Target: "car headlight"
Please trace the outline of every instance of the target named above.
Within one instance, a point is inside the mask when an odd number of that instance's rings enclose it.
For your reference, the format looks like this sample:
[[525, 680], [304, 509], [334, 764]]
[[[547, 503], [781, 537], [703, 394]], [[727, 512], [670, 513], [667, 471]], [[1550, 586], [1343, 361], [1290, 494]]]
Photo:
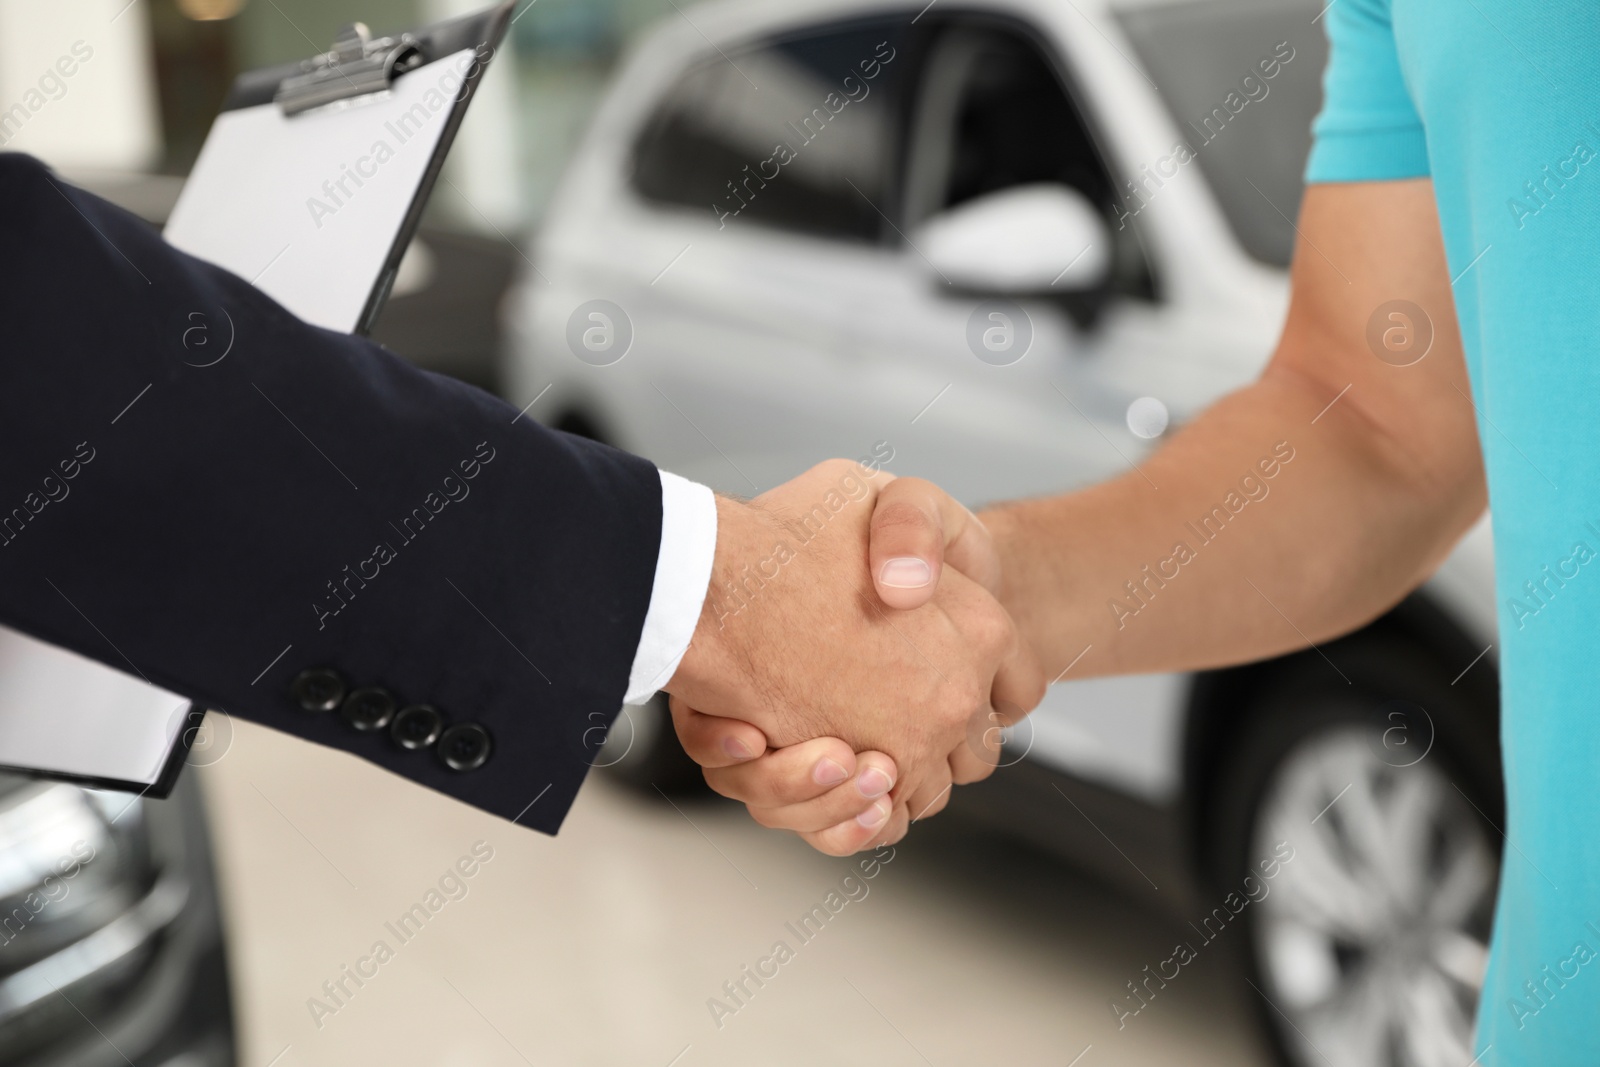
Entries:
[[157, 949], [162, 933], [182, 911], [189, 887], [180, 870], [165, 869], [152, 845], [144, 802], [127, 794], [101, 792], [66, 784], [0, 777], [0, 1065], [19, 1060], [71, 1027], [82, 1027], [80, 1012], [89, 1017], [136, 982]]

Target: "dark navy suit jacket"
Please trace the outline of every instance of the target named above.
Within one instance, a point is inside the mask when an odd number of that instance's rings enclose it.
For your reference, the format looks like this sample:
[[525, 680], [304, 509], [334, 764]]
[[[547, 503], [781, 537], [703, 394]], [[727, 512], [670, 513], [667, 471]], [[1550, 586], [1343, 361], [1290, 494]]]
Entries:
[[[62, 181], [32, 158], [0, 155], [0, 622], [185, 695], [204, 705], [351, 753], [468, 803], [550, 833], [558, 827], [595, 755], [595, 741], [619, 710], [649, 601], [662, 524], [659, 475], [648, 462], [538, 425], [486, 393], [413, 367], [372, 342], [305, 325], [243, 279], [172, 249], [144, 222]], [[391, 711], [415, 705], [436, 708], [447, 740], [408, 750], [395, 740]], [[293, 686], [308, 668], [335, 671], [346, 693], [381, 687], [340, 712], [338, 686]]]

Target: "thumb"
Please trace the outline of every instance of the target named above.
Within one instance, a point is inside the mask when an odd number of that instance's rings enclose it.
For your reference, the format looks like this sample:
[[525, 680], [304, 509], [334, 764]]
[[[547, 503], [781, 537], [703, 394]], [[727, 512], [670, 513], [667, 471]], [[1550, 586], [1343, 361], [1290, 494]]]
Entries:
[[992, 592], [998, 592], [1001, 565], [987, 530], [975, 516], [936, 485], [920, 478], [899, 477], [886, 484], [879, 492], [870, 526], [869, 559], [877, 594], [886, 606], [903, 610], [919, 607], [932, 598], [945, 562]]

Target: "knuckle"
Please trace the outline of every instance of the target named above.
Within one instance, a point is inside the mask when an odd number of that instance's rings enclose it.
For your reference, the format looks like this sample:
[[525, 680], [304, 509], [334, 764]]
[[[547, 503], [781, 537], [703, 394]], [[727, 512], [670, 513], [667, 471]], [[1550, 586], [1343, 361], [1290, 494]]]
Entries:
[[990, 701], [994, 672], [992, 663], [986, 660], [971, 671], [957, 688], [957, 697], [951, 709], [952, 716], [959, 716], [962, 727], [966, 727], [973, 716], [982, 714]]
[[1009, 648], [1014, 637], [1014, 629], [1011, 619], [999, 605], [991, 600], [979, 616], [979, 637], [983, 648], [992, 653], [997, 654]]
[[963, 764], [953, 778], [955, 784], [963, 785], [981, 781], [989, 777], [995, 771], [996, 763], [987, 760], [975, 759]]
[[769, 829], [781, 829], [783, 821], [777, 812], [771, 809], [751, 807], [747, 808], [753, 820], [763, 827]]
[[873, 514], [872, 526], [875, 533], [897, 532], [920, 533], [932, 530], [932, 519], [922, 508], [906, 500], [898, 499], [882, 502], [878, 505]]
[[773, 789], [762, 790], [760, 796], [749, 801], [753, 803], [758, 803], [763, 807], [771, 809], [790, 808], [805, 802], [808, 798], [798, 796], [789, 791]]
[[794, 775], [783, 775], [774, 777], [764, 781], [758, 787], [751, 790], [753, 798], [768, 806], [785, 806], [809, 800], [820, 787], [813, 786], [809, 787]]
[[809, 844], [818, 851], [830, 856], [843, 857], [851, 855], [855, 850], [851, 841], [842, 839], [837, 835], [827, 831], [805, 836]]
[[936, 705], [936, 717], [941, 735], [957, 730], [965, 731], [976, 707], [981, 703], [983, 698], [976, 683], [954, 686], [954, 692], [949, 698], [938, 701]]
[[813, 466], [807, 473], [820, 477], [840, 477], [854, 468], [853, 461], [841, 458], [831, 458], [822, 461]]

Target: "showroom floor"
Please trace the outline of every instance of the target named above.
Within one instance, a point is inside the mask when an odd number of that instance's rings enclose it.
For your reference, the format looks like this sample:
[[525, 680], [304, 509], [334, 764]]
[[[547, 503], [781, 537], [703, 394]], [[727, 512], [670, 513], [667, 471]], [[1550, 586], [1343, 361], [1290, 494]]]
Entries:
[[[221, 859], [245, 1067], [376, 1064], [477, 1067], [526, 1064], [664, 1067], [726, 1065], [1166, 1065], [1250, 1067], [1266, 1063], [1238, 966], [1222, 952], [1198, 960], [1120, 1031], [1108, 1003], [1177, 940], [1177, 924], [1145, 913], [1050, 861], [959, 827], [920, 826], [868, 880], [848, 861], [819, 856], [789, 837], [761, 830], [732, 805], [651, 803], [593, 775], [558, 839], [514, 827], [335, 753], [241, 722], [224, 759], [195, 769], [207, 788]], [[798, 925], [818, 905], [826, 919]]]

